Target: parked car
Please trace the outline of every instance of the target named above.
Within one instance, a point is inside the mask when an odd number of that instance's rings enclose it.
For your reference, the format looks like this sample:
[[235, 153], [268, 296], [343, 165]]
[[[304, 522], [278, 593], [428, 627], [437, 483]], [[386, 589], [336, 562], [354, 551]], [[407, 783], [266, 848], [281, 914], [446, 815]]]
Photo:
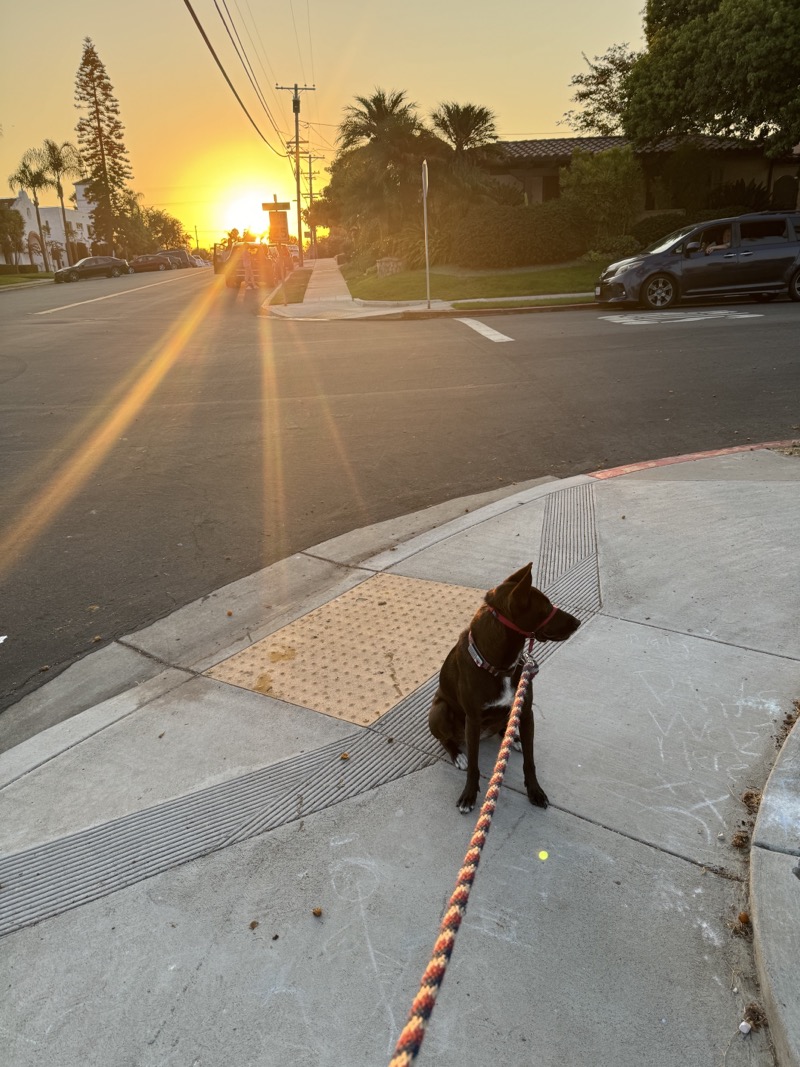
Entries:
[[157, 270], [162, 271], [172, 269], [172, 263], [169, 258], [163, 255], [155, 254], [146, 254], [133, 257], [129, 262], [131, 269], [134, 273], [153, 271]]
[[130, 267], [126, 260], [108, 256], [94, 256], [81, 259], [71, 266], [63, 268], [53, 273], [55, 283], [68, 282], [75, 282], [81, 279], [100, 276], [117, 277], [130, 272]]
[[190, 267], [194, 268], [196, 265], [193, 258], [184, 247], [180, 249], [161, 250], [158, 254], [167, 255], [177, 262], [180, 267]]
[[595, 299], [603, 305], [638, 304], [651, 309], [666, 309], [685, 299], [705, 298], [711, 296], [751, 296], [762, 302], [787, 293], [792, 300], [800, 302], [800, 214], [793, 212], [761, 212], [688, 225], [670, 234], [635, 256], [613, 263], [603, 271], [595, 287]]

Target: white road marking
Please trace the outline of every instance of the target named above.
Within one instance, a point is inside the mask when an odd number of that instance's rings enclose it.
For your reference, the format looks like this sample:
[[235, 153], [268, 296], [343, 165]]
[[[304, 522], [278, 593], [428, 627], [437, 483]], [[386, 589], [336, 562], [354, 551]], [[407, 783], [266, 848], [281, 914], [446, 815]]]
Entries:
[[468, 318], [460, 318], [455, 321], [463, 323], [491, 341], [498, 342], [502, 342], [513, 341], [514, 339], [503, 334], [487, 326], [480, 321]]
[[148, 288], [170, 283], [179, 279], [170, 279], [155, 283], [152, 283], [122, 292], [109, 294], [101, 297], [91, 298], [51, 309], [34, 313], [37, 315], [47, 315], [60, 311], [90, 303], [109, 299], [142, 291]]
[[627, 325], [647, 325], [681, 323], [703, 321], [713, 319], [740, 319], [764, 317], [762, 313], [743, 312], [732, 310], [722, 309], [722, 310], [671, 312], [673, 311], [634, 313], [615, 315], [599, 316], [602, 320]]

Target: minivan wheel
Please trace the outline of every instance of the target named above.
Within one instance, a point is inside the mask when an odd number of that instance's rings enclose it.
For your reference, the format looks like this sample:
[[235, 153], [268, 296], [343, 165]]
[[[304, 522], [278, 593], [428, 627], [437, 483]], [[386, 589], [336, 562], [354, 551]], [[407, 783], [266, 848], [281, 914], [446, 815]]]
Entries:
[[800, 301], [800, 269], [793, 274], [790, 280], [788, 290], [790, 298], [794, 301]]
[[678, 294], [676, 282], [669, 274], [655, 274], [646, 280], [642, 287], [640, 294], [643, 305], [652, 310], [657, 310], [670, 308], [677, 302]]

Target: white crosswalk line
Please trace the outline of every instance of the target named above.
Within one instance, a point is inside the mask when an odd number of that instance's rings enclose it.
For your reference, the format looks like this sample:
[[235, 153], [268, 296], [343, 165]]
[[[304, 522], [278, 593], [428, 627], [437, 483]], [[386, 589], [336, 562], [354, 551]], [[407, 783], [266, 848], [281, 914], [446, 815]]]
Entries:
[[624, 325], [652, 325], [686, 323], [702, 321], [729, 319], [751, 319], [764, 317], [763, 313], [745, 312], [732, 309], [720, 309], [718, 310], [671, 311], [653, 312], [631, 312], [614, 315], [599, 316], [600, 319]]
[[514, 339], [497, 331], [477, 320], [468, 318], [460, 318], [455, 321], [463, 323], [491, 341], [498, 342], [502, 342], [513, 341]]

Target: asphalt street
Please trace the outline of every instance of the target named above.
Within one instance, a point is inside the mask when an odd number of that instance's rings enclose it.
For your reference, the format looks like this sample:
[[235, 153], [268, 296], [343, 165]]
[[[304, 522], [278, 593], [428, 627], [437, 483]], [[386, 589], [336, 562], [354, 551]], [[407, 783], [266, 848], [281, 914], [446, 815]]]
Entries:
[[0, 352], [2, 470], [0, 474], [0, 710], [84, 655], [240, 577], [330, 537], [455, 497], [547, 475], [561, 477], [634, 461], [796, 435], [800, 373], [796, 342], [799, 307], [791, 304], [714, 306], [667, 317], [595, 309], [535, 315], [464, 313], [503, 336], [494, 339], [455, 317], [417, 321], [297, 322], [256, 317], [254, 306], [218, 287], [210, 271], [38, 287], [0, 295], [4, 326]]

